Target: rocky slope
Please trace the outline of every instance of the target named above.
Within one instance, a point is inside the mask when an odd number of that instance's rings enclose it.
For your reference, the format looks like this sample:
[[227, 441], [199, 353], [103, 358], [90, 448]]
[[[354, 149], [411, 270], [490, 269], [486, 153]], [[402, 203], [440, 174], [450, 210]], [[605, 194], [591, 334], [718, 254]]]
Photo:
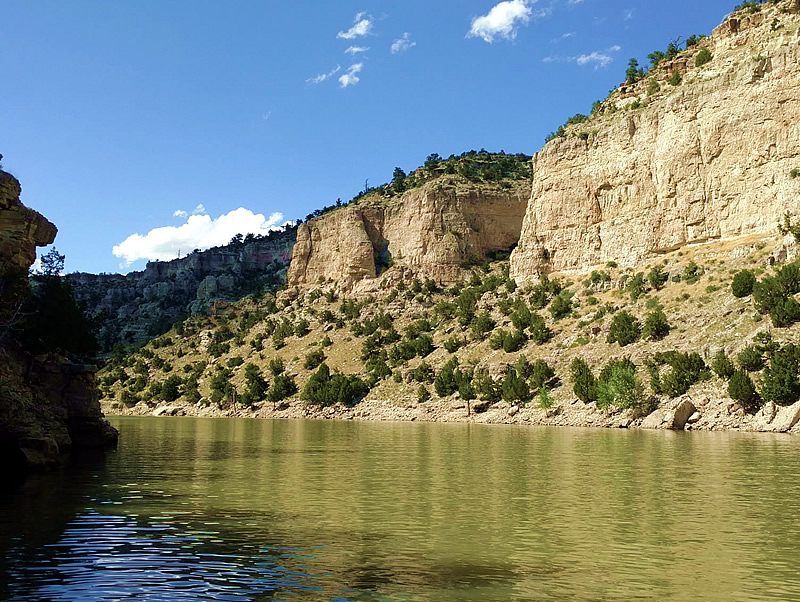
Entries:
[[[793, 238], [755, 237], [737, 243], [718, 241], [666, 253], [656, 266], [666, 277], [656, 289], [641, 280], [642, 294], [633, 295], [635, 278], [632, 271], [613, 266], [576, 282], [560, 278], [561, 292], [542, 295], [541, 285], [517, 287], [507, 276], [508, 260], [492, 262], [487, 269], [464, 270], [462, 284], [438, 290], [400, 278], [395, 286], [362, 298], [360, 302], [337, 296], [331, 283], [305, 290], [290, 288], [260, 302], [247, 298], [216, 316], [196, 316], [185, 322], [183, 331], [174, 331], [110, 363], [101, 373], [104, 410], [110, 413], [140, 415], [251, 416], [265, 418], [303, 418], [444, 421], [691, 430], [745, 430], [800, 433], [800, 402], [797, 397], [779, 405], [770, 401], [747, 408], [729, 396], [727, 380], [710, 371], [717, 352], [724, 351], [736, 366], [745, 365], [739, 354], [764, 346], [758, 353], [765, 363], [747, 370], [758, 388], [763, 391], [769, 355], [778, 347], [798, 340], [800, 321], [779, 329], [755, 310], [753, 298], [732, 296], [731, 277], [745, 268], [767, 276], [772, 258], [796, 255], [797, 245]], [[574, 391], [571, 364], [576, 357], [585, 360], [597, 376], [612, 361], [628, 358], [636, 365], [638, 401], [634, 409], [581, 401]], [[704, 363], [704, 377], [675, 396], [655, 389], [649, 371], [655, 357], [675, 352], [698, 353]], [[367, 395], [352, 405], [311, 403], [305, 390], [323, 360], [333, 372], [360, 377], [369, 384]], [[664, 336], [641, 335], [625, 346], [609, 340], [613, 321], [625, 311], [636, 317], [640, 327], [661, 311], [671, 327]], [[532, 372], [524, 377], [529, 391], [517, 397], [504, 392], [511, 371], [521, 376], [525, 362], [543, 362], [554, 370], [551, 382], [543, 388]], [[456, 359], [460, 370], [472, 377], [472, 390], [440, 391], [435, 382]], [[298, 388], [269, 402], [266, 391], [275, 389], [278, 377], [270, 373], [276, 361]], [[526, 309], [540, 318], [548, 333], [544, 338], [522, 323]], [[478, 391], [487, 375], [504, 394], [492, 397]], [[494, 342], [500, 333], [518, 332], [519, 342], [511, 346]], [[474, 299], [473, 313], [462, 311]], [[569, 307], [556, 308], [559, 297]], [[264, 379], [260, 386], [253, 378], [253, 373]], [[656, 264], [639, 266], [646, 271]], [[670, 371], [661, 367], [662, 378]]]
[[77, 300], [85, 305], [98, 324], [98, 338], [102, 349], [107, 352], [117, 343], [138, 343], [167, 330], [176, 321], [185, 316], [209, 312], [214, 301], [235, 300], [262, 287], [274, 287], [284, 282], [296, 230], [290, 228], [285, 231], [273, 233], [267, 237], [193, 253], [183, 258], [165, 262], [149, 262], [145, 270], [124, 275], [75, 273], [68, 276]]
[[[512, 256], [511, 273], [518, 281], [531, 279], [546, 271], [581, 270], [610, 261], [632, 266], [649, 257], [693, 243], [730, 238], [753, 233], [772, 233], [784, 211], [800, 212], [800, 181], [792, 170], [800, 166], [800, 9], [796, 0], [781, 0], [761, 5], [757, 13], [745, 9], [731, 15], [708, 37], [670, 61], [665, 61], [634, 86], [623, 86], [609, 97], [590, 121], [569, 128], [535, 155], [533, 188], [519, 243]], [[706, 47], [712, 54], [711, 62], [695, 67], [695, 56]], [[676, 71], [683, 79], [677, 86], [667, 82]]]
[[299, 226], [287, 280], [289, 286], [312, 286], [322, 283], [335, 282], [339, 290], [365, 292], [383, 286], [377, 278], [388, 265], [408, 270], [418, 276], [451, 283], [460, 277], [462, 264], [483, 261], [492, 251], [509, 251], [518, 241], [530, 189], [530, 180], [513, 180], [501, 183], [473, 183], [459, 175], [443, 176], [390, 200], [375, 195]]
[[[24, 206], [20, 200], [21, 189], [18, 180], [0, 170], [0, 298], [5, 322], [0, 324], [0, 471], [7, 473], [45, 467], [55, 464], [63, 451], [72, 447], [101, 448], [116, 441], [116, 432], [102, 419], [95, 380], [95, 366], [72, 363], [59, 355], [49, 354], [33, 357], [16, 343], [9, 327], [19, 324], [19, 314], [5, 311], [21, 302], [19, 283], [25, 281], [28, 269], [35, 259], [36, 247], [52, 243], [57, 231], [55, 226], [38, 213]], [[25, 319], [36, 319], [35, 315]]]

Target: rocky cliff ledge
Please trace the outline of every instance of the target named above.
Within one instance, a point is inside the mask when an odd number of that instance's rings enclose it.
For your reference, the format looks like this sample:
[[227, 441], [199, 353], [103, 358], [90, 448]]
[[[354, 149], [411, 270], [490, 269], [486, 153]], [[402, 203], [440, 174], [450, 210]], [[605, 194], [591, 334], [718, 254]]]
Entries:
[[[53, 243], [57, 228], [40, 214], [24, 206], [20, 200], [21, 187], [15, 177], [0, 170], [0, 302], [3, 310], [0, 314], [0, 472], [7, 473], [47, 467], [56, 463], [64, 450], [71, 447], [96, 448], [114, 444], [118, 433], [102, 419], [95, 382], [95, 370], [93, 366], [72, 363], [54, 353], [34, 358], [15, 342], [11, 327], [19, 324], [20, 313], [15, 311], [24, 296], [21, 292], [26, 286], [27, 271], [34, 261], [37, 247]], [[25, 319], [36, 319], [35, 315]]]
[[[728, 17], [708, 38], [655, 69], [634, 86], [623, 86], [605, 101], [599, 114], [548, 143], [534, 158], [534, 184], [519, 244], [512, 256], [511, 273], [518, 281], [532, 279], [544, 272], [583, 269], [612, 260], [624, 265], [633, 265], [652, 254], [666, 252], [688, 244], [755, 233], [774, 233], [779, 219], [787, 211], [800, 212], [800, 181], [795, 170], [800, 167], [800, 20], [797, 0], [785, 0], [761, 5], [759, 12], [741, 10]], [[705, 47], [712, 53], [711, 61], [696, 67], [695, 56]], [[677, 85], [668, 82], [676, 71], [683, 81]]]
[[284, 282], [296, 231], [291, 228], [283, 232], [275, 232], [266, 238], [246, 241], [191, 254], [183, 258], [165, 262], [149, 262], [144, 271], [130, 273], [126, 275], [76, 273], [68, 276], [77, 300], [85, 305], [90, 313], [98, 322], [98, 339], [103, 350], [108, 351], [116, 343], [138, 343], [166, 331], [172, 324], [183, 316], [207, 313], [212, 302], [218, 300], [234, 300], [263, 286], [272, 287]]
[[36, 259], [36, 247], [50, 244], [54, 241], [58, 228], [37, 212], [24, 206], [20, 201], [21, 187], [19, 181], [10, 174], [0, 170], [0, 260], [4, 269], [18, 269], [27, 270]]
[[368, 290], [380, 285], [379, 278], [383, 269], [391, 265], [409, 270], [420, 277], [446, 282], [458, 279], [463, 263], [482, 261], [491, 251], [509, 251], [518, 241], [530, 191], [530, 180], [521, 180], [499, 183], [472, 183], [456, 174], [436, 179], [387, 201], [375, 195], [299, 226], [287, 279], [289, 286], [305, 286], [335, 281], [341, 290]]

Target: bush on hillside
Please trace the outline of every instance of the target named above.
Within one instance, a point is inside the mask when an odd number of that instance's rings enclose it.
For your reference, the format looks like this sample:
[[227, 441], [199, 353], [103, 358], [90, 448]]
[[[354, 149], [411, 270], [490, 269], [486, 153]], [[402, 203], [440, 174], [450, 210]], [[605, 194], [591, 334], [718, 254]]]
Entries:
[[356, 376], [343, 374], [336, 372], [332, 374], [327, 364], [323, 363], [309, 379], [303, 389], [303, 398], [312, 403], [325, 406], [332, 405], [337, 403], [349, 406], [352, 405], [369, 392], [369, 388], [365, 382]]
[[737, 354], [737, 361], [741, 369], [748, 372], [755, 372], [760, 370], [764, 367], [765, 363], [762, 353], [754, 346], [745, 347], [745, 348]]
[[627, 311], [623, 310], [616, 314], [612, 320], [607, 338], [608, 343], [618, 342], [623, 347], [638, 340], [641, 333], [641, 326], [638, 320], [631, 314]]
[[588, 364], [581, 358], [575, 357], [570, 366], [570, 371], [573, 382], [573, 391], [578, 398], [585, 403], [592, 402], [597, 400], [597, 381]]
[[671, 328], [664, 313], [660, 308], [648, 314], [642, 332], [643, 338], [647, 340], [660, 340], [666, 337], [669, 333]]
[[733, 295], [738, 298], [746, 297], [752, 294], [754, 286], [756, 282], [756, 278], [751, 270], [744, 269], [735, 274], [731, 285]]
[[636, 365], [628, 359], [611, 360], [604, 368], [597, 383], [597, 405], [602, 408], [613, 406], [621, 408], [635, 408], [640, 406], [644, 400], [644, 389], [636, 373]]
[[712, 60], [713, 56], [709, 49], [704, 47], [699, 51], [695, 57], [694, 61], [695, 67], [700, 67], [706, 64]]
[[800, 346], [793, 344], [789, 344], [774, 353], [769, 365], [763, 372], [761, 395], [765, 401], [772, 401], [780, 405], [791, 405], [800, 399]]
[[760, 406], [757, 392], [753, 383], [749, 375], [743, 371], [735, 371], [732, 376], [728, 384], [728, 394], [730, 398], [741, 403], [745, 410], [751, 413], [757, 411]]
[[714, 373], [721, 378], [726, 379], [730, 379], [736, 370], [734, 365], [724, 350], [719, 350], [713, 358], [711, 368]]

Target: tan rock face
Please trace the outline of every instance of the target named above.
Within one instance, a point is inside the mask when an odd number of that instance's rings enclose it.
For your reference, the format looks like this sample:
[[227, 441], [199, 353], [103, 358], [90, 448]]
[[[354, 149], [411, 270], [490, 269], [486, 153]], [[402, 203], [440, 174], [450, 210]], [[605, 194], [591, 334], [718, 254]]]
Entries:
[[[511, 259], [511, 274], [520, 281], [529, 280], [544, 272], [583, 269], [610, 261], [632, 265], [651, 255], [701, 241], [758, 233], [774, 233], [781, 216], [787, 211], [800, 212], [800, 178], [791, 178], [791, 170], [800, 166], [800, 35], [796, 0], [763, 5], [760, 14], [731, 17], [701, 44], [712, 52], [713, 60], [698, 69], [692, 60], [682, 62], [683, 84], [673, 87], [665, 81], [674, 66], [659, 69], [660, 92], [648, 98], [644, 80], [632, 92], [647, 107], [633, 110], [620, 109], [592, 120], [546, 145], [534, 158], [534, 184], [520, 242]], [[628, 89], [606, 101], [619, 107], [636, 100]], [[590, 134], [585, 141], [576, 136], [579, 130]]]
[[8, 173], [0, 171], [0, 267], [7, 269], [20, 269], [27, 270], [36, 259], [36, 247], [51, 244], [55, 238], [58, 228], [39, 213], [24, 206], [20, 201], [21, 188], [18, 180]]
[[418, 276], [448, 283], [458, 278], [462, 262], [483, 260], [489, 251], [508, 250], [518, 242], [530, 190], [530, 181], [521, 180], [506, 188], [494, 185], [472, 184], [456, 176], [446, 176], [385, 202], [367, 201], [337, 210], [299, 226], [287, 280], [290, 286], [308, 286], [326, 282], [336, 282], [343, 290], [366, 289], [390, 259], [393, 265], [406, 268]]

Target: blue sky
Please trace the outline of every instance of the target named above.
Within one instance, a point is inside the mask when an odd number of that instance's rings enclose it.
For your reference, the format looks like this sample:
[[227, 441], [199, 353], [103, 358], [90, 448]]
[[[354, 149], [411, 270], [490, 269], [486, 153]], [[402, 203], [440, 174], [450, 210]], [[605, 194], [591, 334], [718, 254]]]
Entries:
[[622, 81], [630, 56], [645, 64], [647, 55], [678, 37], [710, 32], [733, 9], [732, 1], [552, 0], [405, 0], [320, 2], [139, 0], [132, 2], [3, 0], [2, 7], [4, 49], [0, 56], [4, 85], [0, 100], [0, 146], [4, 167], [22, 180], [23, 200], [60, 227], [55, 246], [67, 256], [66, 271], [112, 272], [143, 268], [147, 258], [163, 257], [226, 240], [238, 229], [260, 231], [358, 193], [367, 178], [372, 186], [389, 180], [395, 165], [411, 171], [433, 151], [444, 156], [472, 149], [534, 154], [547, 134], [574, 113], [588, 113], [592, 103]]

